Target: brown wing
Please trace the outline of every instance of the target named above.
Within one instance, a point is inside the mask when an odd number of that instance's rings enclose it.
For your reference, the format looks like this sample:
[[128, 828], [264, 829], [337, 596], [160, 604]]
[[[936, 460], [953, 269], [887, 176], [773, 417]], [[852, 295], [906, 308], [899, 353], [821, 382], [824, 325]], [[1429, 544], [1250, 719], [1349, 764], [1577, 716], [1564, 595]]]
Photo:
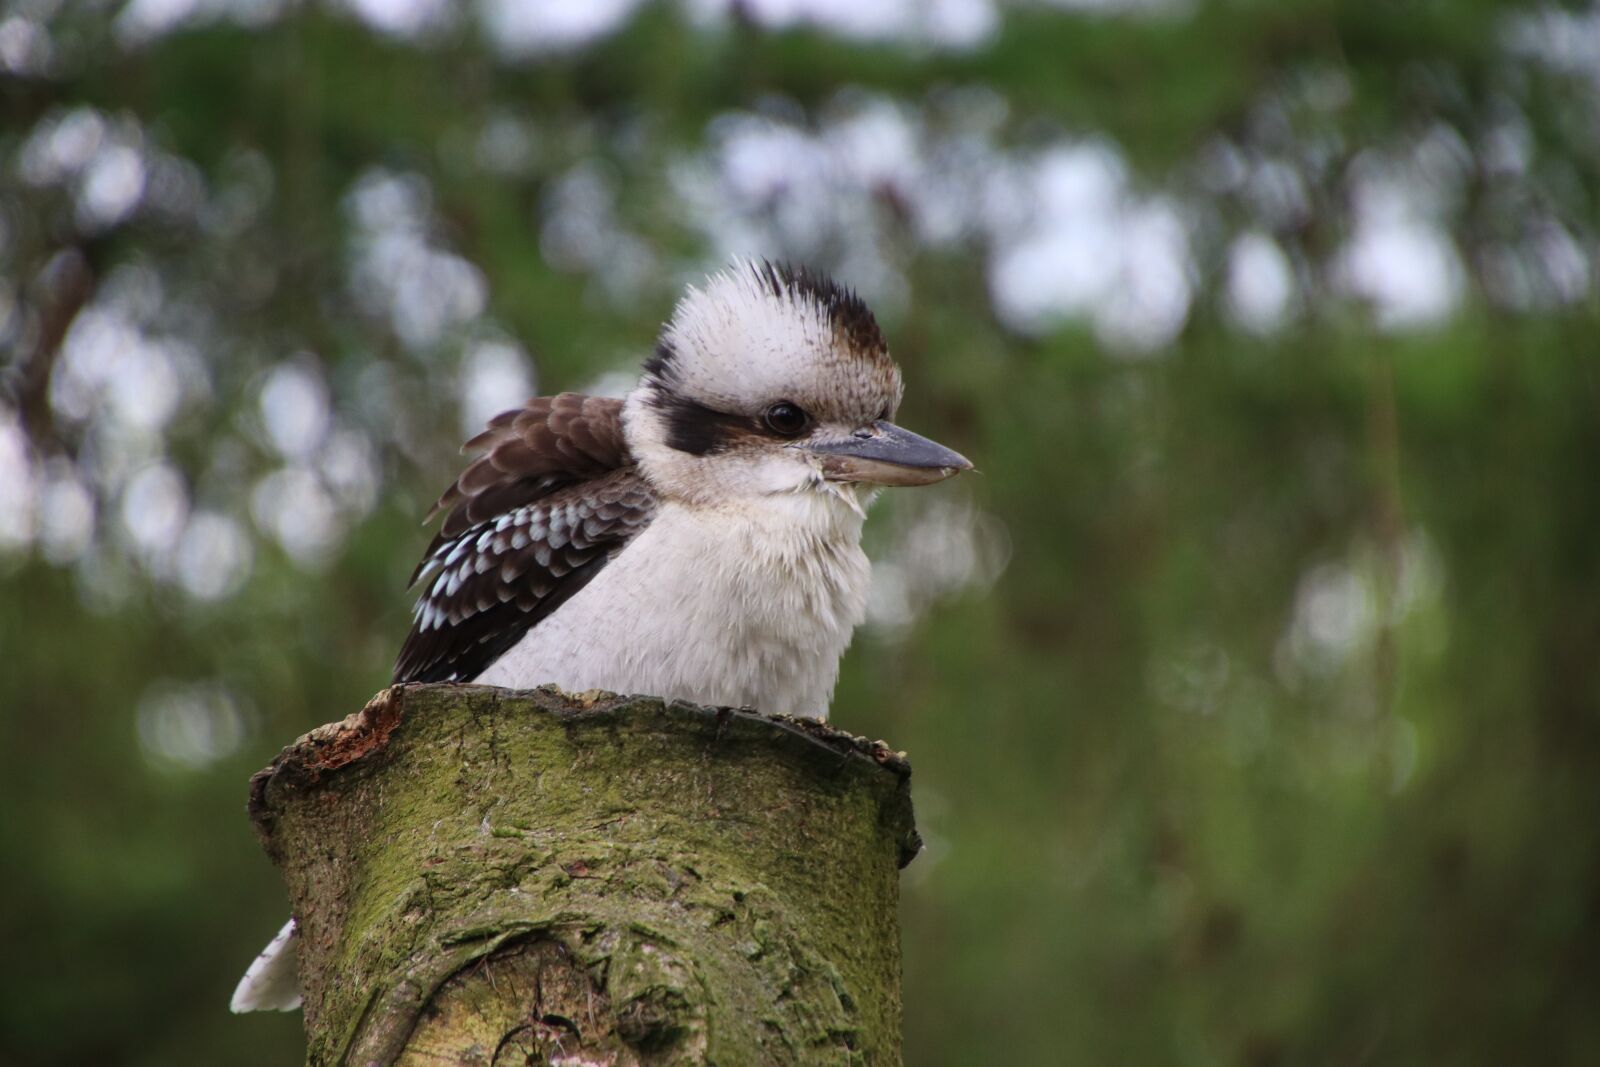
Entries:
[[473, 526], [531, 501], [560, 486], [590, 478], [632, 465], [621, 423], [622, 400], [563, 393], [556, 396], [533, 398], [524, 407], [503, 412], [491, 419], [486, 429], [463, 445], [463, 452], [482, 452], [435, 503], [428, 520], [447, 510], [448, 514], [424, 563], [437, 545]]
[[564, 394], [530, 401], [524, 408], [503, 413], [465, 447], [484, 450], [441, 498], [431, 514], [449, 513], [413, 575], [411, 584], [424, 583], [411, 630], [397, 658], [394, 681], [466, 681], [478, 676], [532, 627], [572, 596], [641, 531], [655, 514], [656, 496], [636, 471], [622, 435], [619, 400]]

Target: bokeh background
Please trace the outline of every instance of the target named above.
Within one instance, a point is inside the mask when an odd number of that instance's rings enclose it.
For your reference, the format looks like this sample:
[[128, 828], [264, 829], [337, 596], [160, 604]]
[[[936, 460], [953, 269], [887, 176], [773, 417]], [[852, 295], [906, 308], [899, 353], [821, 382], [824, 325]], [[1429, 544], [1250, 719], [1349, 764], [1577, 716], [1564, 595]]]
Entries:
[[834, 720], [911, 752], [927, 851], [904, 876], [906, 1047], [911, 1064], [1600, 1063], [1600, 7], [1483, 1], [829, 0], [537, 3], [518, 0], [3, 0], [0, 4], [0, 1005], [0, 1063], [291, 1064], [302, 1056], [299, 1016], [228, 1016], [231, 985], [286, 913], [283, 892], [244, 817], [245, 779], [299, 732], [352, 711], [384, 683], [410, 614], [404, 582], [427, 536], [418, 522], [483, 418], [538, 391], [625, 391], [681, 286], [738, 253], [788, 258], [832, 271], [875, 304], [910, 384], [902, 421], [974, 456], [983, 474], [882, 500], [869, 528], [876, 573], [870, 621], [846, 660]]

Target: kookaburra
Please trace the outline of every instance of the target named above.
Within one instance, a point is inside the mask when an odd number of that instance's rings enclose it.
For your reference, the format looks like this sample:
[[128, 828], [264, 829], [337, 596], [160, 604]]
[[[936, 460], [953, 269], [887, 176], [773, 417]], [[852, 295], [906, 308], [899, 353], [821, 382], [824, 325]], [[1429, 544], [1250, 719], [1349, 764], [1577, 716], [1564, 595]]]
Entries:
[[[865, 613], [869, 567], [859, 542], [867, 504], [880, 486], [930, 485], [972, 466], [962, 455], [894, 424], [903, 384], [875, 318], [856, 294], [811, 271], [743, 261], [686, 293], [666, 325], [637, 387], [623, 400], [570, 394], [538, 399], [496, 417], [465, 448], [482, 452], [436, 503], [444, 522], [412, 578], [423, 589], [394, 671], [394, 681], [460, 681], [520, 688], [552, 684], [572, 692], [599, 689], [825, 719], [841, 656]], [[233, 996], [233, 1011], [289, 1009], [299, 1006], [292, 919], [248, 970]]]

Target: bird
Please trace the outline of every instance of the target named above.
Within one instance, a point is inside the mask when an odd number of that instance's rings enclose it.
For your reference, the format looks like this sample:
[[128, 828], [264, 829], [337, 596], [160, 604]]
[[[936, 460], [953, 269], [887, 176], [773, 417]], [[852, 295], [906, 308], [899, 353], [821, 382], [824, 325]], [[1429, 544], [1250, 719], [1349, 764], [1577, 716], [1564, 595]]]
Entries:
[[[599, 689], [825, 720], [842, 656], [866, 611], [870, 565], [860, 543], [867, 507], [883, 487], [930, 485], [972, 468], [965, 456], [895, 424], [903, 380], [872, 311], [854, 291], [811, 269], [747, 258], [686, 289], [663, 328], [636, 387], [622, 399], [569, 393], [537, 398], [494, 417], [463, 449], [477, 454], [438, 500], [428, 518], [445, 517], [411, 578], [420, 594], [394, 669], [394, 682], [469, 682], [513, 688], [553, 685], [573, 693]], [[299, 1007], [292, 918], [250, 967], [232, 997], [235, 1012]]]

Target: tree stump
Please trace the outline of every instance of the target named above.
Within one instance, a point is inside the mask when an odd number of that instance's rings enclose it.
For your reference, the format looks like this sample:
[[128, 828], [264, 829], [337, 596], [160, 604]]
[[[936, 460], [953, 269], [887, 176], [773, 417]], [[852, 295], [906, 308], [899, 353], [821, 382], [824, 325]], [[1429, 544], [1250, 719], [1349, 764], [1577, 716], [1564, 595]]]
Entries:
[[258, 835], [284, 876], [301, 934], [298, 951], [310, 1064], [614, 1064], [900, 1063], [899, 869], [919, 850], [904, 757], [816, 722], [643, 698], [461, 685], [406, 685], [384, 691], [359, 713], [302, 737], [252, 779], [250, 813]]

